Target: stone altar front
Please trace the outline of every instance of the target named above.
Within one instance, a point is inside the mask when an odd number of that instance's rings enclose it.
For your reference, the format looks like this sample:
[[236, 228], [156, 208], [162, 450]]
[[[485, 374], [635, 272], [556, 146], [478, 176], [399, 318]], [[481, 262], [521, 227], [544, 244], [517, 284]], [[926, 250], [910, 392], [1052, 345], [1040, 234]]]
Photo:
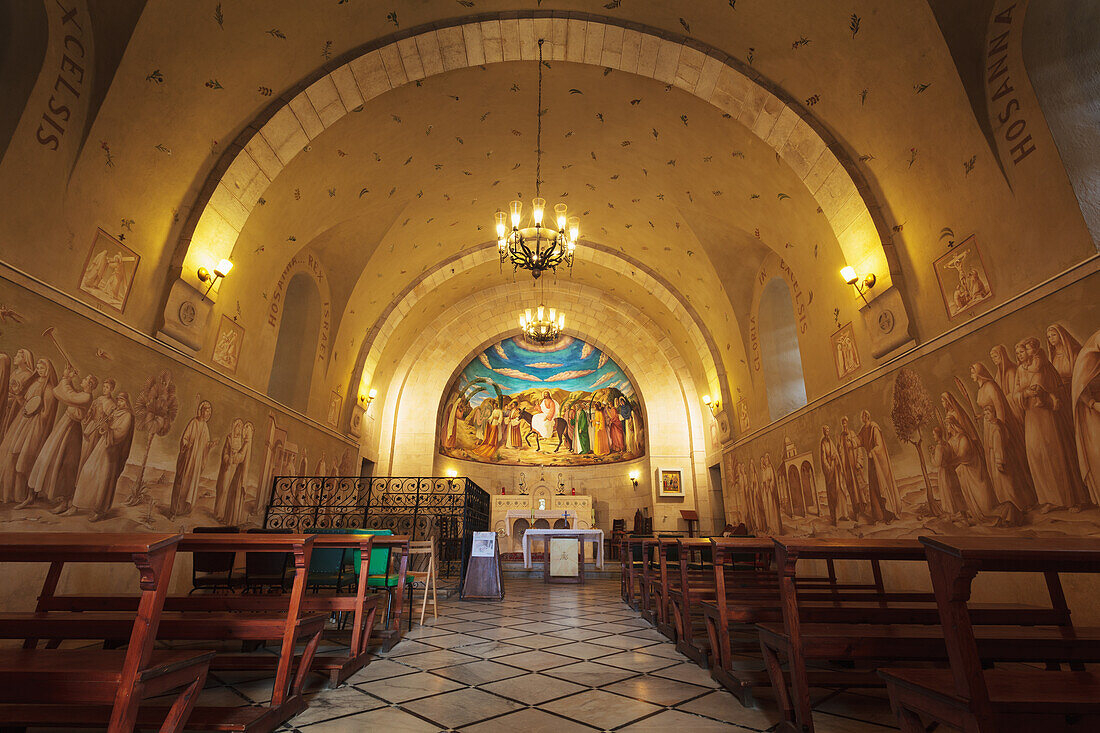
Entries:
[[491, 527], [498, 535], [501, 552], [522, 552], [522, 536], [528, 528], [547, 529], [592, 529], [594, 524], [591, 496], [557, 495], [544, 490], [537, 489], [529, 495], [493, 495], [491, 506]]

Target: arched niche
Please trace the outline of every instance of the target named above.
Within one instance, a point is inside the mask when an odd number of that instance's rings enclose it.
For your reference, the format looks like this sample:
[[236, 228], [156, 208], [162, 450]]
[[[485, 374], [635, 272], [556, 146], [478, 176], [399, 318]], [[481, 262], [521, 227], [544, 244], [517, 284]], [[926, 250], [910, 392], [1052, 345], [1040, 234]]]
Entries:
[[770, 419], [774, 421], [806, 405], [807, 396], [798, 336], [799, 331], [790, 289], [786, 281], [780, 277], [774, 277], [766, 283], [761, 293], [758, 312], [760, 355]]
[[321, 322], [321, 295], [316, 283], [307, 273], [300, 272], [292, 276], [286, 287], [283, 307], [267, 391], [270, 397], [300, 412], [307, 412]]

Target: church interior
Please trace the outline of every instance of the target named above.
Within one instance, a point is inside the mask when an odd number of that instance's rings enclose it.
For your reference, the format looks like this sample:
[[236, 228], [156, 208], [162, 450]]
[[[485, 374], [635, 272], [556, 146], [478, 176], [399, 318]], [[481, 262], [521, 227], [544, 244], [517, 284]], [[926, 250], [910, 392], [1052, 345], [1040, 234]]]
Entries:
[[0, 442], [0, 730], [439, 731], [853, 731], [1086, 731], [1100, 728], [1100, 3], [1047, 0], [390, 0], [0, 0]]

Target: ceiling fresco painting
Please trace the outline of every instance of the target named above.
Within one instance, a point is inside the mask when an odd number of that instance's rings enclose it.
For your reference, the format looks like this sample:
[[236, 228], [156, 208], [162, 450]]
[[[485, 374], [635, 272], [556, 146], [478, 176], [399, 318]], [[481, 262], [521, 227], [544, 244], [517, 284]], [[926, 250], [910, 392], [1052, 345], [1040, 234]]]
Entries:
[[580, 466], [615, 463], [636, 459], [645, 454], [645, 430], [638, 391], [623, 371], [608, 355], [587, 342], [564, 335], [552, 344], [535, 345], [518, 338], [504, 339], [479, 354], [464, 367], [447, 393], [439, 431], [440, 453], [450, 457], [499, 465]]

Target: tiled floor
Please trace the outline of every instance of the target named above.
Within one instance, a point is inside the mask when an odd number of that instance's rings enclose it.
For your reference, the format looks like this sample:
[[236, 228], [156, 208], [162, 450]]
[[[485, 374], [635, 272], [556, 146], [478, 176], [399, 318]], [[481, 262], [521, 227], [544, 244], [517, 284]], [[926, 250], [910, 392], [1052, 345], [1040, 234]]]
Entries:
[[[664, 731], [770, 730], [779, 718], [768, 699], [749, 710], [711, 680], [708, 674], [676, 652], [674, 645], [620, 601], [617, 582], [600, 581], [581, 586], [544, 586], [540, 581], [510, 580], [504, 602], [441, 602], [441, 616], [436, 623], [415, 627], [393, 651], [374, 661], [340, 689], [319, 691], [312, 698], [310, 707], [283, 729], [312, 733], [337, 733], [375, 730], [396, 733], [448, 731], [525, 733], [605, 730]], [[823, 692], [816, 705], [815, 722], [818, 733], [882, 733], [895, 725], [887, 702], [881, 695]], [[222, 691], [248, 696], [247, 682], [237, 682]]]

